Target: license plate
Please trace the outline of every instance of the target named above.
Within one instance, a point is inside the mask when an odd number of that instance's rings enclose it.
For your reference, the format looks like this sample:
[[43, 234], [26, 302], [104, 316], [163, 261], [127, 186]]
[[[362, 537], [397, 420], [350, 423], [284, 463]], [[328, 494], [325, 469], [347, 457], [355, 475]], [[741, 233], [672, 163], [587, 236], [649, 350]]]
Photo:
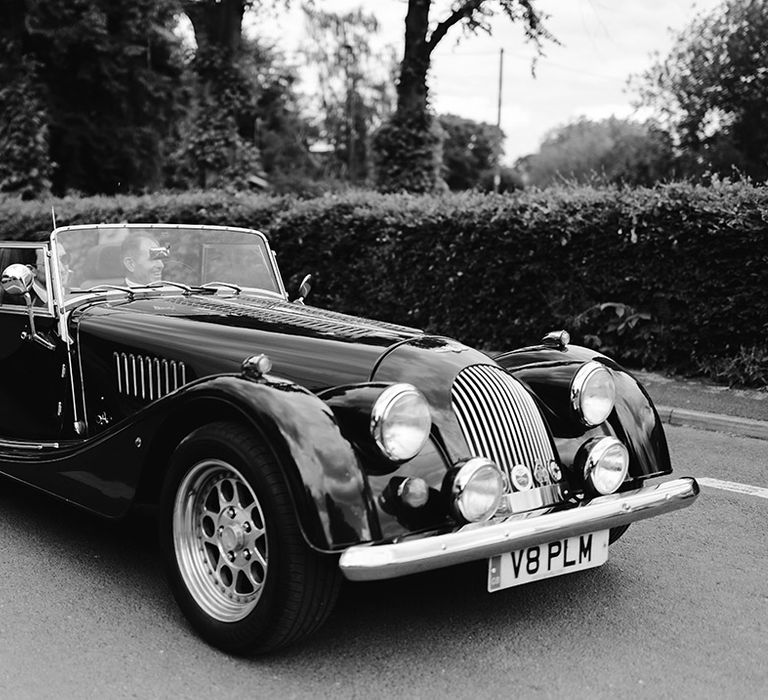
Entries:
[[488, 590], [492, 592], [535, 581], [596, 567], [606, 563], [608, 556], [608, 530], [596, 532], [553, 541], [549, 543], [530, 547], [490, 558], [488, 569]]

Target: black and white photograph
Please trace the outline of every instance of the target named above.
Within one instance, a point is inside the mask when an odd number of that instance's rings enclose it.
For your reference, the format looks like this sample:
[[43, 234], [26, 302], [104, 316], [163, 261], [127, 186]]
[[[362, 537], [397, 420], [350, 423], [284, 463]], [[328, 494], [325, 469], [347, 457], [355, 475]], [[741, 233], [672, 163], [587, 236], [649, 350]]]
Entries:
[[736, 699], [768, 696], [768, 0], [31, 0], [0, 0], [0, 563], [0, 696], [11, 698], [392, 698]]

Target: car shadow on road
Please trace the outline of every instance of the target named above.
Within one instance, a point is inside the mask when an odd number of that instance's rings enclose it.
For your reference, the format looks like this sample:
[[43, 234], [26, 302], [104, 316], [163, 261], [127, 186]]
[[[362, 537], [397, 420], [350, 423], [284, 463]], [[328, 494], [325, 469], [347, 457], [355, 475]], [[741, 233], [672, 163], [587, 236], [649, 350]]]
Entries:
[[[490, 594], [486, 591], [487, 563], [478, 562], [385, 581], [362, 583], [344, 582], [337, 606], [324, 626], [314, 636], [292, 647], [252, 661], [260, 666], [297, 674], [310, 682], [313, 673], [321, 672], [329, 658], [356, 658], [356, 668], [375, 667], [383, 656], [392, 661], [427, 658], [438, 652], [437, 639], [472, 646], [472, 640], [496, 641], [503, 646], [529, 643], [530, 635], [539, 635], [541, 630], [584, 625], [584, 600], [592, 598], [599, 589], [608, 604], [614, 590], [618, 594], [632, 578], [619, 566], [612, 566], [610, 560], [608, 566]], [[74, 584], [88, 591], [104, 582], [119, 593], [124, 615], [132, 609], [157, 609], [171, 623], [167, 633], [194, 636], [178, 610], [165, 583], [156, 533], [156, 512], [151, 508], [137, 508], [122, 521], [110, 522], [4, 478], [0, 482], [0, 554], [7, 547], [40, 553], [51, 567], [75, 571], [82, 580]]]
[[413, 664], [413, 659], [435, 664], [448, 662], [463, 663], [472, 648], [490, 644], [501, 649], [523, 648], [532, 644], [549, 645], [553, 633], [578, 636], [592, 630], [599, 635], [603, 628], [614, 623], [609, 607], [625, 598], [627, 589], [643, 584], [633, 578], [624, 556], [612, 546], [608, 564], [602, 567], [491, 593], [487, 592], [487, 562], [482, 561], [385, 581], [358, 583], [344, 582], [336, 608], [328, 621], [317, 634], [299, 646], [282, 653], [283, 663], [301, 660], [303, 666], [314, 656], [319, 668], [323, 655], [356, 657], [359, 668], [376, 668], [384, 658], [390, 663]]

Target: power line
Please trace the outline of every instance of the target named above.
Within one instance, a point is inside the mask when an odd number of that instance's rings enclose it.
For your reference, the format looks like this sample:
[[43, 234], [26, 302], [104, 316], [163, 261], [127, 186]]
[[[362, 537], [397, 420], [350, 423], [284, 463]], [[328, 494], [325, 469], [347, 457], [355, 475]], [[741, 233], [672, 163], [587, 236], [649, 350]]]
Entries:
[[[544, 58], [538, 58], [536, 62], [538, 67], [547, 67], [556, 68], [568, 72], [613, 81], [626, 80], [627, 74], [617, 75], [610, 75], [597, 73], [579, 68], [575, 68]], [[435, 55], [432, 62], [434, 67], [435, 62], [448, 57], [452, 58], [456, 58], [464, 60], [468, 57], [497, 56], [499, 50], [488, 51], [468, 53], [463, 54]], [[518, 54], [508, 54], [514, 58], [523, 59], [531, 59], [531, 57]]]

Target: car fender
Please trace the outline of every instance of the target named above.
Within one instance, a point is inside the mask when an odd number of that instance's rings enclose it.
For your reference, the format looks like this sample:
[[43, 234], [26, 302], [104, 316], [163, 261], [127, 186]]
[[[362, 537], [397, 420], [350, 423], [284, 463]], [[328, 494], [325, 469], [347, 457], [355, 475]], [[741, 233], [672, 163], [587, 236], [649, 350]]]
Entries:
[[[342, 434], [332, 410], [312, 393], [297, 384], [272, 376], [254, 379], [237, 375], [223, 375], [200, 381], [181, 390], [172, 409], [158, 428], [156, 445], [151, 448], [147, 463], [157, 464], [156, 456], [169, 456], [182, 434], [186, 435], [199, 425], [237, 415], [252, 425], [275, 455], [281, 465], [293, 502], [297, 518], [307, 543], [315, 549], [328, 552], [373, 539], [379, 530], [374, 510], [368, 507], [367, 484], [353, 447]], [[151, 476], [143, 479], [144, 493], [148, 483], [158, 481]]]
[[[635, 479], [642, 479], [672, 472], [668, 448], [661, 421], [649, 395], [639, 382], [626, 370], [609, 358], [596, 351], [576, 345], [568, 345], [563, 347], [535, 346], [504, 353], [494, 358], [496, 362], [528, 386], [536, 397], [553, 433], [562, 461], [572, 463], [576, 453], [585, 440], [593, 436], [614, 435], [626, 444], [630, 452], [630, 476]], [[570, 396], [571, 381], [577, 370], [587, 361], [596, 361], [611, 369], [616, 386], [616, 402], [614, 410], [603, 425], [589, 428], [580, 421], [571, 407]]]

